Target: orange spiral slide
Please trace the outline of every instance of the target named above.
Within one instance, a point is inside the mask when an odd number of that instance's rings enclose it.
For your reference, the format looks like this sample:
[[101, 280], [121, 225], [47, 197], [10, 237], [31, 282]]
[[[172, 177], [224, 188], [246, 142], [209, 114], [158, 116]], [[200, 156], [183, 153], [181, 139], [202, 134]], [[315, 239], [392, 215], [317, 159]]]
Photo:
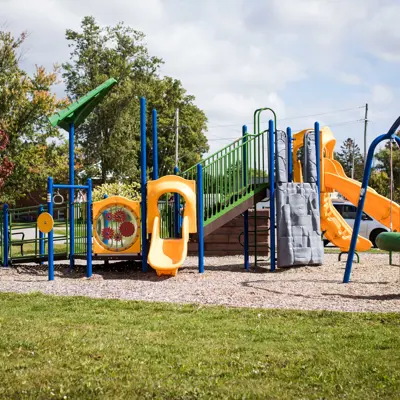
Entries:
[[[333, 205], [331, 200], [330, 193], [337, 190], [340, 193], [353, 204], [357, 206], [360, 193], [361, 183], [346, 176], [342, 166], [333, 157], [333, 153], [336, 141], [331, 130], [327, 127], [322, 127], [320, 136], [321, 144], [321, 152], [320, 156], [321, 166], [321, 192], [320, 196], [321, 204], [321, 228], [326, 238], [343, 251], [349, 250], [352, 233], [352, 229], [337, 211]], [[399, 205], [380, 195], [373, 188], [368, 188], [364, 209], [366, 213], [390, 229], [392, 224], [392, 229], [400, 232], [400, 207]], [[302, 182], [301, 162], [297, 158], [297, 151], [303, 146], [305, 134], [314, 130], [308, 129], [300, 132], [294, 135], [293, 157], [294, 175], [295, 181]], [[358, 236], [356, 247], [356, 251], [367, 251], [372, 247], [372, 243], [367, 239], [361, 236]]]

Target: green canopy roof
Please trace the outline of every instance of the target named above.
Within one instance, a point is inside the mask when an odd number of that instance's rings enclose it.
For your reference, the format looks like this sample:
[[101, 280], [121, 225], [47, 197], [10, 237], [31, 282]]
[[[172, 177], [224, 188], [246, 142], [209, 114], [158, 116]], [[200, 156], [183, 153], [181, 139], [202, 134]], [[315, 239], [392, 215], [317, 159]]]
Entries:
[[58, 126], [68, 131], [71, 123], [74, 123], [75, 127], [78, 127], [93, 110], [104, 98], [118, 81], [114, 78], [110, 78], [102, 84], [72, 104], [52, 115], [49, 119], [52, 126]]

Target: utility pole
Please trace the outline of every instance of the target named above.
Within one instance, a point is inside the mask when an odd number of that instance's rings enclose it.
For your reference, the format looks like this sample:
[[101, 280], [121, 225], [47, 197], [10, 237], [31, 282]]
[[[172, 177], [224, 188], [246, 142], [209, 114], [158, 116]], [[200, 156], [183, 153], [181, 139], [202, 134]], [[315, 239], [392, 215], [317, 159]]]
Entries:
[[176, 124], [176, 128], [175, 149], [175, 167], [178, 167], [178, 149], [179, 131], [179, 108], [177, 108], [176, 111], [175, 118]]
[[352, 165], [351, 174], [351, 178], [354, 179], [355, 170], [354, 172], [355, 166], [355, 139], [353, 139], [352, 148]]
[[368, 103], [366, 103], [365, 108], [364, 128], [364, 165], [365, 165], [367, 157], [367, 133], [368, 115]]

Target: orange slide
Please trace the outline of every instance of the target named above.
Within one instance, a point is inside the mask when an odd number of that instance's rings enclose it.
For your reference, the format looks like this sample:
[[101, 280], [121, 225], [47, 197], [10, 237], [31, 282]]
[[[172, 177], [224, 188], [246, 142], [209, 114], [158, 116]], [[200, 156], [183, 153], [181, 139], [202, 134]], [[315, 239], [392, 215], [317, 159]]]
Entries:
[[[346, 176], [341, 164], [333, 158], [334, 149], [336, 141], [331, 130], [327, 127], [321, 128], [321, 152], [320, 157], [321, 161], [321, 193], [320, 197], [321, 203], [321, 228], [324, 233], [326, 238], [343, 251], [349, 250], [352, 233], [352, 229], [337, 211], [333, 205], [331, 200], [330, 193], [336, 190], [340, 193], [352, 203], [357, 206], [360, 193], [361, 183]], [[364, 208], [365, 212], [390, 229], [390, 220], [392, 220], [392, 229], [400, 232], [400, 206], [395, 203], [391, 203], [390, 200], [380, 195], [373, 188], [368, 188]], [[302, 180], [301, 163], [297, 159], [297, 153], [304, 142], [304, 137], [306, 133], [314, 130], [308, 129], [300, 132], [294, 135], [293, 157], [294, 175], [295, 180], [301, 182]], [[372, 247], [372, 243], [367, 239], [361, 236], [358, 236], [356, 247], [356, 251], [367, 251]]]
[[[368, 188], [364, 207], [364, 211], [386, 227], [395, 231], [400, 231], [400, 206], [396, 203], [392, 202], [387, 198], [378, 194], [374, 189]], [[336, 190], [349, 200], [352, 204], [357, 205], [359, 199], [361, 184], [357, 181], [351, 179], [346, 176], [341, 165], [336, 160], [324, 159], [324, 165], [325, 169], [324, 176], [325, 186]], [[342, 173], [338, 173], [339, 167]], [[390, 225], [392, 219], [392, 228]]]
[[[189, 234], [197, 232], [195, 181], [191, 181], [175, 175], [169, 175], [153, 181], [148, 182], [147, 194], [148, 202], [148, 208], [147, 225], [148, 231], [151, 235], [150, 249], [148, 255], [148, 262], [151, 267], [155, 269], [158, 275], [170, 275], [175, 276], [179, 267], [182, 265], [187, 255], [188, 248]], [[161, 195], [171, 192], [179, 193], [185, 199], [185, 206], [182, 224], [182, 238], [171, 238], [165, 239], [160, 237], [161, 219], [158, 207], [158, 201]]]

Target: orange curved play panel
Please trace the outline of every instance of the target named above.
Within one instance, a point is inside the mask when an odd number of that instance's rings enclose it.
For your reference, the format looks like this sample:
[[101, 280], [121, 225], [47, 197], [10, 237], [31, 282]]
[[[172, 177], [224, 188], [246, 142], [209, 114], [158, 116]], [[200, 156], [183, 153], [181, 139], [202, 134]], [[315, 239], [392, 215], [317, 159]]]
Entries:
[[122, 255], [139, 254], [141, 250], [140, 235], [140, 202], [130, 200], [121, 196], [113, 196], [93, 203], [93, 253], [96, 255], [105, 254], [110, 255], [115, 254]]
[[[182, 265], [187, 255], [189, 237], [189, 233], [196, 233], [197, 229], [196, 208], [196, 182], [192, 180], [187, 180], [181, 177], [174, 175], [169, 175], [153, 181], [148, 182], [147, 189], [147, 201], [148, 211], [147, 222], [148, 232], [151, 233], [151, 239], [148, 257], [148, 262], [152, 268], [156, 270], [157, 275], [170, 275], [175, 276], [179, 267]], [[172, 238], [164, 239], [160, 237], [160, 230], [161, 218], [158, 206], [158, 201], [161, 195], [171, 192], [179, 193], [185, 199], [185, 205], [182, 224], [182, 238]]]

